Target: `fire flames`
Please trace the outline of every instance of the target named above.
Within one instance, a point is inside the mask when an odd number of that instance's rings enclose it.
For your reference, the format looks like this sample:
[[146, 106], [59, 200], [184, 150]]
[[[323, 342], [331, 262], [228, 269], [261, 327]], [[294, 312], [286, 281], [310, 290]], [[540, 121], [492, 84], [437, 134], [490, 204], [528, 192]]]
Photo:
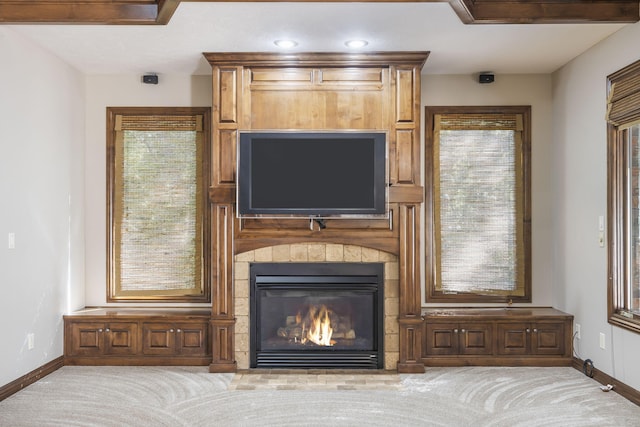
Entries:
[[342, 344], [348, 341], [356, 339], [356, 334], [350, 312], [344, 312], [338, 313], [330, 306], [322, 304], [309, 304], [299, 308], [296, 315], [286, 315], [286, 325], [278, 328], [277, 332], [277, 336], [285, 339], [291, 343], [298, 343], [304, 345], [333, 346], [339, 342]]
[[310, 306], [307, 315], [303, 321], [302, 316], [299, 312], [295, 319], [299, 322], [297, 323], [303, 323], [302, 343], [306, 343], [307, 340], [317, 345], [324, 346], [332, 346], [336, 343], [331, 338], [333, 334], [333, 329], [331, 325], [330, 315], [330, 311], [324, 304], [318, 307], [314, 305]]

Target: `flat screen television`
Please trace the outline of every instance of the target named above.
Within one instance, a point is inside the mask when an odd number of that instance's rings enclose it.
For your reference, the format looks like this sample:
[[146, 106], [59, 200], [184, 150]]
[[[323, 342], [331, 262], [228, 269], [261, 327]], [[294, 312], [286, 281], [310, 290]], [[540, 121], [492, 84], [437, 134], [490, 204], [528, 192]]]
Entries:
[[301, 132], [281, 131], [277, 132], [240, 132], [238, 141], [237, 190], [238, 216], [243, 217], [280, 217], [284, 216], [333, 217], [354, 217], [385, 216], [387, 211], [387, 175], [386, 132]]

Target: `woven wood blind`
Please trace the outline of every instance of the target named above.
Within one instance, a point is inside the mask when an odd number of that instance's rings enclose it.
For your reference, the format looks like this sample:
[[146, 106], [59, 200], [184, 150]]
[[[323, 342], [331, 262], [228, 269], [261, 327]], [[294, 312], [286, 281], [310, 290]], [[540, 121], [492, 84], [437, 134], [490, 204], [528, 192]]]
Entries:
[[133, 116], [117, 115], [115, 122], [114, 209], [115, 297], [128, 297], [134, 299], [153, 299], [202, 294], [202, 207], [201, 200], [203, 188], [201, 164], [203, 145], [202, 116]]
[[523, 220], [524, 198], [522, 184], [522, 116], [517, 114], [449, 114], [434, 116], [434, 176], [436, 259], [436, 290], [445, 293], [469, 293], [483, 295], [521, 296], [525, 295]]
[[629, 126], [640, 122], [640, 61], [638, 61], [609, 76], [608, 77], [608, 88], [607, 111], [606, 119], [611, 124], [615, 126]]

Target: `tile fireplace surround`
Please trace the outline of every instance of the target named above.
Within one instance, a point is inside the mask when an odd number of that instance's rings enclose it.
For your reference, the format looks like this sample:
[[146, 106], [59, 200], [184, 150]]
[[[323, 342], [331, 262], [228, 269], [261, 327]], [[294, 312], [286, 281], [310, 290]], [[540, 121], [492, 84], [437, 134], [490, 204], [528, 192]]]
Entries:
[[268, 247], [242, 253], [235, 255], [234, 302], [236, 323], [235, 328], [235, 358], [238, 369], [249, 369], [249, 263], [271, 262], [294, 263], [299, 262], [312, 263], [333, 262], [378, 262], [384, 264], [384, 369], [395, 371], [399, 357], [399, 330], [397, 318], [399, 311], [399, 272], [397, 256], [389, 253], [364, 247], [350, 245], [323, 243], [303, 243]]

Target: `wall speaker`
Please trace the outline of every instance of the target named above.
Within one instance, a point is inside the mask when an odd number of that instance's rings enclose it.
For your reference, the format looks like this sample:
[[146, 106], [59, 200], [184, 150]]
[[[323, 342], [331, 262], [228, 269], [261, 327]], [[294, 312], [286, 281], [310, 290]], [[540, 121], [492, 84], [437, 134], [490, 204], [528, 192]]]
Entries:
[[143, 75], [142, 80], [143, 83], [148, 84], [158, 84], [158, 76], [154, 74], [151, 74], [147, 75]]
[[479, 83], [483, 84], [490, 83], [494, 82], [495, 78], [494, 74], [488, 73], [480, 73], [478, 79]]

